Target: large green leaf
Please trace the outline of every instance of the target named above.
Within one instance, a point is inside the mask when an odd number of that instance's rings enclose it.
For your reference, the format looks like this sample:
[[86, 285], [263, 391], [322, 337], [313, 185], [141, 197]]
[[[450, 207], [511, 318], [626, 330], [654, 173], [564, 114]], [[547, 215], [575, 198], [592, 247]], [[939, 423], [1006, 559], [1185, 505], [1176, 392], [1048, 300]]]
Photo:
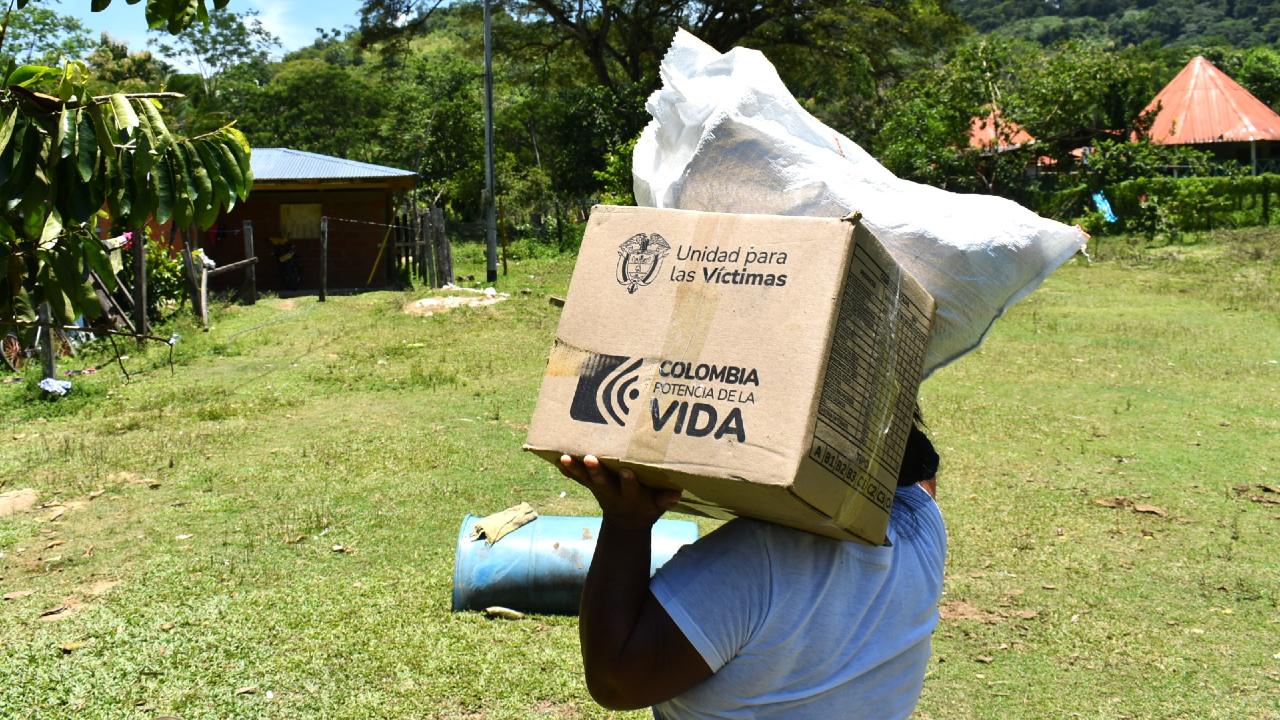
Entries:
[[109, 211], [114, 219], [122, 221], [129, 220], [133, 228], [139, 226], [131, 216], [132, 204], [132, 184], [130, 180], [132, 176], [132, 156], [128, 154], [121, 154], [118, 161], [118, 173], [112, 177], [107, 196], [108, 200]]
[[135, 135], [135, 143], [133, 151], [135, 165], [134, 170], [135, 178], [147, 175], [160, 155], [156, 148], [156, 141], [149, 122], [145, 114], [138, 115], [139, 121], [138, 131]]
[[101, 198], [95, 203], [93, 184], [81, 180], [79, 173], [69, 168], [64, 168], [57, 176], [55, 185], [57, 198], [56, 206], [61, 213], [64, 224], [81, 225], [89, 221], [101, 206]]
[[91, 181], [98, 154], [98, 143], [93, 123], [87, 111], [81, 111], [79, 115], [79, 121], [77, 125], [77, 141], [76, 146], [77, 170], [81, 180], [87, 183]]
[[168, 31], [172, 34], [177, 34], [192, 24], [198, 17], [203, 6], [203, 0], [168, 0], [169, 5], [174, 9], [168, 21]]
[[42, 153], [43, 139], [41, 134], [35, 124], [29, 123], [22, 126], [22, 143], [18, 150], [14, 160], [13, 170], [5, 186], [10, 189], [6, 194], [10, 200], [22, 196], [27, 188], [35, 171], [36, 165]]
[[207, 170], [213, 186], [215, 204], [229, 212], [234, 206], [236, 197], [222, 171], [222, 166], [209, 140], [199, 140], [192, 142], [203, 164]]
[[59, 149], [58, 155], [59, 159], [65, 159], [72, 156], [75, 151], [75, 135], [77, 122], [77, 111], [64, 106], [59, 116], [57, 136], [56, 142]]
[[68, 322], [73, 321], [76, 315], [84, 315], [89, 318], [96, 317], [100, 309], [95, 296], [85, 280], [82, 270], [82, 253], [78, 243], [68, 243], [61, 244], [53, 253], [50, 259], [59, 290], [65, 297], [62, 320]]
[[17, 121], [19, 113], [18, 107], [15, 105], [13, 109], [9, 114], [4, 122], [0, 127], [0, 150], [7, 148], [12, 137]]
[[72, 98], [84, 94], [89, 77], [88, 65], [80, 61], [68, 61], [63, 64], [61, 80], [57, 88], [57, 97], [64, 103], [69, 102]]
[[98, 148], [103, 161], [104, 173], [103, 179], [109, 186], [112, 182], [118, 171], [117, 143], [118, 137], [113, 125], [106, 116], [107, 110], [101, 103], [84, 108], [90, 118]]
[[44, 222], [38, 242], [38, 246], [44, 249], [52, 248], [57, 242], [59, 236], [63, 230], [62, 218], [56, 208], [51, 208]]
[[157, 205], [155, 213], [155, 219], [157, 223], [163, 224], [171, 221], [175, 201], [172, 171], [172, 163], [169, 156], [161, 159], [153, 170], [153, 177], [156, 185]]
[[137, 102], [142, 111], [141, 117], [145, 118], [152, 135], [153, 146], [158, 154], [162, 155], [168, 151], [175, 140], [166, 125], [155, 101], [148, 99], [143, 99]]
[[153, 30], [159, 30], [167, 28], [174, 4], [172, 0], [146, 0], [145, 13], [145, 17], [149, 28]]
[[12, 142], [8, 143], [0, 153], [0, 197], [8, 197], [3, 191], [13, 173], [18, 155], [24, 143], [22, 135], [24, 134], [26, 125], [24, 121], [17, 121], [15, 128], [10, 137]]
[[132, 152], [126, 151], [131, 157], [133, 161], [132, 179], [137, 180], [146, 177], [157, 158], [151, 143], [148, 133], [139, 132], [136, 136]]
[[[14, 188], [14, 192], [20, 192], [20, 198], [14, 205], [16, 212], [24, 216], [31, 215], [37, 216], [42, 223], [50, 205], [52, 184], [46, 164], [36, 163], [25, 185], [21, 188]], [[28, 234], [28, 238], [38, 238], [38, 232]]]
[[125, 95], [118, 93], [110, 96], [110, 104], [114, 117], [115, 126], [120, 132], [122, 138], [131, 138], [135, 129], [141, 123], [131, 104]]
[[82, 245], [87, 266], [96, 273], [105, 283], [109, 291], [114, 291], [118, 283], [106, 250], [101, 241], [94, 235], [90, 235], [83, 238]]
[[193, 201], [196, 223], [202, 229], [207, 229], [216, 220], [218, 207], [209, 173], [195, 148], [190, 141], [183, 141], [177, 146], [186, 163], [195, 191]]
[[226, 144], [232, 151], [242, 172], [246, 186], [252, 185], [252, 174], [250, 154], [251, 150], [250, 145], [245, 135], [239, 130], [233, 127], [226, 127], [221, 132], [231, 140]]
[[14, 69], [9, 75], [5, 82], [5, 86], [14, 86], [29, 87], [47, 78], [56, 77], [62, 73], [59, 69], [40, 65], [23, 65]]
[[178, 228], [186, 228], [192, 224], [194, 216], [194, 200], [196, 193], [183, 155], [179, 150], [171, 153], [167, 156], [172, 161], [171, 170], [173, 177], [174, 200], [173, 209], [173, 221]]
[[158, 194], [150, 175], [144, 178], [135, 178], [132, 188], [131, 226], [140, 227], [156, 213], [158, 202]]
[[158, 199], [153, 176], [153, 170], [157, 163], [157, 158], [150, 149], [148, 134], [138, 133], [138, 150], [130, 155], [132, 163], [132, 172], [126, 180], [131, 184], [132, 191], [131, 226], [140, 227], [156, 210]]
[[102, 104], [95, 104], [84, 108], [89, 116], [93, 125], [99, 147], [103, 152], [114, 156], [116, 147], [121, 144], [119, 133], [112, 121], [108, 116], [109, 110], [107, 106]]
[[244, 200], [247, 195], [248, 184], [244, 182], [243, 175], [233, 154], [222, 138], [211, 138], [210, 143], [211, 151], [215, 154], [221, 169], [221, 174], [228, 182], [230, 189], [239, 199]]
[[44, 253], [45, 257], [41, 258], [36, 274], [35, 286], [37, 291], [32, 299], [38, 304], [44, 302], [48, 303], [52, 312], [52, 317], [56, 320], [65, 321], [68, 309], [68, 303], [52, 264], [52, 259], [49, 253]]

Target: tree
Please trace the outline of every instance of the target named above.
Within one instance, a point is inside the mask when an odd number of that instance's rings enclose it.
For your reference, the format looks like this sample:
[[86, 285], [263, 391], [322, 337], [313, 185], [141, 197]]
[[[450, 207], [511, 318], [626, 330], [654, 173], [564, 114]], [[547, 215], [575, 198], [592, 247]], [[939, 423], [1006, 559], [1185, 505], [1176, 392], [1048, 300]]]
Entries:
[[464, 211], [481, 209], [480, 194], [484, 184], [482, 92], [479, 64], [459, 53], [452, 44], [444, 44], [426, 52], [414, 54], [392, 73], [395, 79], [383, 83], [385, 112], [377, 121], [376, 140], [380, 156], [391, 164], [416, 169], [431, 200], [443, 200], [445, 206]]
[[[577, 48], [597, 83], [616, 91], [629, 84], [649, 85], [655, 81], [658, 64], [677, 27], [685, 27], [717, 48], [728, 48], [768, 25], [776, 26], [783, 35], [789, 32], [786, 28], [812, 28], [812, 21], [822, 10], [842, 7], [846, 4], [837, 0], [713, 0], [709, 2], [691, 2], [687, 0], [636, 0], [624, 3], [570, 0], [518, 0], [502, 6], [513, 20], [535, 30], [541, 36], [544, 49], [551, 50], [567, 43]], [[365, 43], [405, 38], [423, 32], [441, 4], [435, 0], [363, 0], [361, 30]], [[893, 0], [887, 3], [859, 3], [865, 5], [906, 5], [906, 0]]]
[[773, 33], [784, 36], [813, 26], [813, 20], [824, 11], [841, 7], [844, 3], [827, 0], [805, 2], [798, 0], [713, 0], [709, 2], [690, 2], [686, 0], [638, 0], [628, 3], [584, 3], [573, 0], [524, 0], [513, 5], [513, 12], [532, 21], [545, 23], [553, 31], [579, 48], [601, 85], [616, 90], [624, 84], [652, 84], [656, 76], [656, 69], [677, 28], [684, 27], [717, 49], [727, 49], [767, 26], [773, 26]]
[[108, 94], [112, 92], [140, 92], [160, 90], [173, 71], [172, 67], [148, 51], [131, 51], [125, 43], [116, 41], [104, 32], [85, 60], [91, 75], [90, 91], [96, 94]]
[[[9, 72], [0, 95], [0, 278], [0, 318], [30, 317], [36, 307], [47, 302], [56, 319], [67, 321], [79, 313], [91, 318], [98, 314], [98, 303], [84, 281], [85, 267], [100, 270], [105, 280], [111, 276], [100, 241], [93, 231], [100, 209], [105, 205], [117, 227], [137, 229], [152, 215], [160, 222], [209, 227], [221, 212], [246, 197], [252, 181], [248, 145], [241, 133], [229, 126], [198, 137], [185, 138], [171, 134], [159, 111], [157, 102], [168, 93], [93, 95], [89, 90], [89, 69], [83, 62], [71, 61], [60, 68], [26, 65]], [[203, 0], [188, 0], [179, 7], [170, 2], [147, 0], [148, 21], [178, 31], [207, 14]], [[98, 10], [110, 1], [94, 0]]]
[[285, 146], [297, 149], [355, 158], [366, 159], [370, 132], [382, 111], [375, 88], [366, 72], [328, 64], [318, 59], [287, 60], [276, 67], [269, 81], [258, 89], [244, 88], [235, 108], [238, 115], [250, 130], [250, 136], [254, 143]]
[[1213, 2], [1193, 0], [1040, 0], [954, 0], [952, 8], [982, 33], [995, 32], [1011, 37], [1033, 40], [1046, 45], [1067, 39], [1108, 40], [1122, 46], [1155, 42], [1163, 45], [1226, 44], [1249, 46], [1272, 44], [1280, 39], [1280, 3], [1275, 0], [1232, 0]]
[[424, 33], [435, 11], [444, 4], [443, 0], [364, 0], [360, 10], [361, 46], [366, 47], [381, 43], [390, 55], [404, 50], [407, 38], [417, 34]]
[[916, 72], [930, 67], [938, 54], [950, 49], [969, 31], [940, 1], [923, 0], [915, 2], [851, 2], [816, 12], [804, 25], [779, 24], [762, 26], [749, 40], [751, 45], [765, 52], [794, 96], [813, 113], [860, 144], [871, 144], [877, 131], [878, 107], [883, 104], [885, 90]]
[[1203, 48], [1191, 51], [1178, 59], [1184, 64], [1196, 52], [1207, 57], [1224, 72], [1273, 109], [1280, 108], [1280, 52], [1270, 47], [1254, 47], [1249, 49], [1221, 48]]
[[19, 9], [10, 8], [5, 15], [4, 30], [0, 34], [0, 43], [4, 49], [4, 56], [16, 64], [57, 64], [64, 58], [80, 58], [92, 45], [92, 39], [87, 30], [76, 18], [59, 14], [51, 9], [29, 5]]
[[271, 49], [279, 47], [279, 39], [268, 31], [261, 22], [258, 11], [252, 10], [239, 14], [225, 9], [210, 14], [209, 22], [200, 27], [191, 27], [175, 35], [163, 35], [159, 38], [150, 40], [164, 57], [177, 61], [187, 61], [193, 64], [201, 81], [201, 88], [204, 99], [212, 103], [218, 100], [219, 81], [230, 68], [239, 65], [267, 62]]
[[1097, 43], [1072, 40], [1061, 44], [1046, 52], [1037, 52], [1033, 46], [1024, 46], [1006, 85], [1002, 110], [1038, 140], [1041, 152], [1067, 163], [1073, 150], [1101, 140], [1124, 140], [1144, 128], [1140, 113], [1166, 80], [1166, 63], [1160, 58], [1135, 48], [1112, 50]]

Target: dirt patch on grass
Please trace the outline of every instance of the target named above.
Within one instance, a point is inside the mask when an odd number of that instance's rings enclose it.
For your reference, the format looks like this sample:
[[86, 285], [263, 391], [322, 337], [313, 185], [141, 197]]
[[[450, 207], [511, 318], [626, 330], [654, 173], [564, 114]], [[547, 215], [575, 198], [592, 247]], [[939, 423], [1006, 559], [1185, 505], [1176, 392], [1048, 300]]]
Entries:
[[0, 518], [29, 511], [35, 506], [38, 496], [35, 490], [28, 488], [0, 493]]
[[995, 624], [1002, 621], [1015, 620], [1031, 620], [1039, 616], [1039, 612], [1035, 610], [1015, 610], [997, 609], [993, 611], [989, 611], [962, 600], [949, 600], [939, 603], [939, 610], [941, 621], [974, 621], [986, 624]]
[[428, 297], [407, 303], [402, 308], [404, 313], [416, 316], [427, 317], [437, 314], [450, 311], [460, 307], [483, 307], [493, 305], [509, 299], [509, 295], [502, 293], [490, 290], [473, 294], [454, 294]]
[[287, 298], [285, 299], [280, 299], [273, 303], [273, 307], [278, 310], [285, 311], [291, 311], [297, 309], [297, 304], [295, 300], [291, 298]]
[[989, 624], [995, 624], [1004, 618], [999, 614], [984, 610], [976, 606], [961, 600], [951, 600], [940, 603], [939, 610], [941, 621], [974, 621]]
[[547, 700], [543, 700], [536, 703], [533, 708], [534, 712], [540, 715], [555, 718], [580, 718], [582, 714], [577, 704], [572, 702], [564, 703], [560, 703]]
[[154, 489], [160, 485], [155, 479], [143, 476], [137, 473], [129, 471], [123, 471], [109, 474], [105, 479], [106, 483], [112, 485], [122, 484], [125, 485], [137, 485], [149, 487]]
[[99, 597], [108, 593], [121, 584], [121, 580], [113, 580], [106, 579], [97, 581], [86, 586], [78, 591], [82, 594], [94, 597]]
[[59, 603], [45, 609], [39, 614], [39, 620], [43, 622], [57, 622], [73, 615], [88, 607], [88, 603], [84, 602], [81, 598], [73, 596], [65, 599]]

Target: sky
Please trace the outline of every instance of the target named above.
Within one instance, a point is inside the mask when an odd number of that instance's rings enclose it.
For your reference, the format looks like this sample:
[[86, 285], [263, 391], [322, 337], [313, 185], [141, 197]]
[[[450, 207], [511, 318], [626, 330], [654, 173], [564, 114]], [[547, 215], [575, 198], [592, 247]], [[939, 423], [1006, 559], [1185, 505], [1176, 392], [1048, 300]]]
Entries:
[[[293, 50], [311, 43], [317, 35], [316, 28], [341, 28], [358, 25], [360, 0], [231, 0], [226, 9], [239, 13], [257, 10], [265, 27], [280, 39], [283, 51]], [[145, 49], [148, 36], [144, 10], [145, 1], [130, 6], [125, 0], [113, 0], [106, 10], [99, 12], [90, 11], [90, 0], [45, 1], [45, 6], [61, 14], [77, 17], [95, 36], [104, 31], [117, 39], [126, 41], [130, 48], [136, 50]], [[208, 0], [205, 5], [212, 7], [212, 1]]]

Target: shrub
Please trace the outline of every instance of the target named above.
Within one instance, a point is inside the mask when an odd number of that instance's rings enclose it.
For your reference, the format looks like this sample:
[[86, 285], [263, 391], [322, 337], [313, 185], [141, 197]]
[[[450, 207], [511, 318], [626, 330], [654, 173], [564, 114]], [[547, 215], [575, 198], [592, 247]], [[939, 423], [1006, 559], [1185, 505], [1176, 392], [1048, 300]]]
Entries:
[[[148, 316], [153, 321], [159, 321], [171, 314], [180, 306], [187, 293], [182, 263], [176, 250], [163, 238], [154, 239], [150, 226], [144, 229], [146, 255]], [[126, 248], [123, 252], [123, 270], [119, 277], [131, 291], [134, 276], [132, 254]]]
[[1039, 204], [1042, 211], [1061, 217], [1074, 217], [1093, 235], [1095, 230], [1104, 233], [1137, 232], [1153, 238], [1158, 235], [1174, 236], [1184, 232], [1271, 224], [1272, 203], [1280, 189], [1280, 175], [1266, 174], [1255, 176], [1242, 175], [1181, 177], [1147, 177], [1119, 182], [1103, 189], [1117, 217], [1116, 223], [1102, 223], [1089, 217], [1095, 210], [1088, 185], [1081, 185], [1044, 197]]

